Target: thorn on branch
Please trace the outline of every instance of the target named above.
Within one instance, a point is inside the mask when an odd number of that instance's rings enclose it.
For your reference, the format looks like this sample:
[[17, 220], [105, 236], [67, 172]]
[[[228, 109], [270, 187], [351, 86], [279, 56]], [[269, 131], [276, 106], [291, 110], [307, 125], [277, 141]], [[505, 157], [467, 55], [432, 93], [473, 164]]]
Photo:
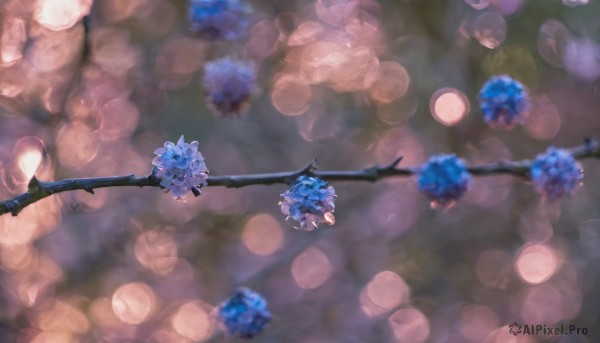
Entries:
[[381, 166], [379, 165], [375, 165], [369, 168], [364, 169], [368, 176], [368, 180], [374, 182], [378, 180], [381, 176], [389, 172], [392, 172], [396, 170], [396, 168], [403, 158], [403, 156], [398, 156], [400, 157], [395, 158], [392, 162], [386, 165]]
[[84, 187], [84, 191], [85, 191], [93, 195], [95, 194], [95, 193], [93, 189], [94, 188], [88, 187]]
[[316, 158], [315, 158], [308, 163], [296, 172], [289, 176], [284, 179], [284, 182], [289, 185], [294, 183], [296, 179], [300, 176], [305, 175], [310, 176], [314, 176], [314, 171], [317, 169]]
[[298, 176], [303, 175], [312, 175], [317, 168], [317, 166], [316, 162], [317, 162], [316, 158], [315, 158], [303, 167], [300, 171]]
[[29, 193], [37, 193], [41, 189], [39, 181], [34, 175], [30, 180], [28, 184], [28, 189]]
[[402, 161], [403, 157], [404, 156], [400, 156], [395, 159], [389, 164], [388, 165], [383, 167], [383, 170], [387, 170], [391, 171], [395, 169], [400, 162]]

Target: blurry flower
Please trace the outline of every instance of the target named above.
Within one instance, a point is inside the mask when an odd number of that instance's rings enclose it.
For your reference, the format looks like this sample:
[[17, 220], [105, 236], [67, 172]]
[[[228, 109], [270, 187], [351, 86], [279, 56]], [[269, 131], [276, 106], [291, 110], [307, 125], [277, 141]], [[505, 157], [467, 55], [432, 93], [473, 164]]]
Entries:
[[214, 110], [222, 115], [227, 116], [238, 115], [242, 113], [248, 104], [250, 96], [256, 86], [256, 69], [253, 61], [236, 61], [228, 57], [206, 63], [204, 67], [204, 74], [203, 85], [207, 95], [207, 100]]
[[267, 307], [267, 302], [261, 295], [246, 288], [239, 288], [233, 295], [221, 303], [218, 308], [218, 318], [229, 334], [238, 338], [250, 339], [261, 333], [271, 320], [271, 315]]
[[189, 4], [187, 17], [191, 31], [200, 35], [204, 38], [211, 40], [223, 39], [224, 40], [235, 40], [245, 32], [249, 23], [249, 16], [251, 9], [249, 5], [239, 0], [190, 0]]
[[318, 223], [325, 223], [332, 225], [335, 220], [333, 213], [335, 207], [334, 202], [336, 195], [333, 187], [329, 186], [327, 182], [316, 177], [300, 176], [291, 187], [288, 191], [280, 195], [284, 198], [279, 204], [283, 213], [299, 223], [299, 227], [295, 228], [310, 231], [318, 227]]
[[517, 124], [522, 124], [527, 114], [530, 103], [527, 93], [523, 85], [519, 82], [506, 75], [491, 77], [484, 85], [480, 91], [479, 97], [480, 103], [480, 107], [484, 115], [484, 119], [490, 126], [498, 128], [509, 129], [513, 128]]
[[468, 190], [472, 177], [468, 172], [464, 161], [454, 155], [447, 155], [444, 154], [431, 157], [426, 164], [422, 166], [418, 174], [418, 188], [425, 196], [431, 200], [433, 206], [446, 207], [450, 207]]
[[188, 144], [184, 142], [184, 137], [182, 134], [176, 145], [170, 141], [165, 142], [164, 147], [160, 148], [155, 151], [156, 156], [152, 163], [157, 169], [155, 176], [161, 179], [160, 185], [166, 188], [175, 199], [179, 199], [184, 198], [190, 189], [196, 196], [200, 194], [199, 186], [206, 185], [206, 180], [208, 176], [208, 171], [201, 153], [197, 151], [199, 144], [196, 140]]
[[583, 178], [583, 170], [581, 164], [574, 158], [570, 152], [564, 149], [550, 147], [545, 153], [539, 154], [533, 162], [530, 171], [530, 177], [536, 190], [547, 198], [554, 199], [573, 193], [581, 183]]

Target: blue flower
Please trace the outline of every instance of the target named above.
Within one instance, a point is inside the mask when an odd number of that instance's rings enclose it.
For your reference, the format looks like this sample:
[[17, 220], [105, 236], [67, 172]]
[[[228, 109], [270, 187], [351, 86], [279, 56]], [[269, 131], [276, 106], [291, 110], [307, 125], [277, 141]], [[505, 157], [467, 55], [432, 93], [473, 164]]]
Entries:
[[233, 295], [221, 303], [218, 308], [218, 318], [229, 334], [235, 337], [249, 339], [254, 337], [262, 332], [269, 323], [271, 319], [271, 315], [267, 307], [267, 302], [261, 295], [246, 288], [239, 288]]
[[327, 182], [316, 177], [300, 176], [291, 187], [288, 191], [281, 195], [283, 199], [279, 204], [283, 213], [294, 220], [300, 225], [295, 228], [310, 231], [318, 227], [318, 223], [325, 223], [332, 225], [335, 220], [333, 213], [335, 207], [334, 203], [336, 196], [334, 188], [329, 186]]
[[164, 147], [155, 150], [156, 156], [152, 163], [157, 169], [155, 176], [161, 179], [160, 184], [163, 187], [176, 199], [180, 199], [184, 198], [189, 190], [193, 191], [196, 196], [200, 194], [199, 187], [206, 185], [206, 180], [208, 176], [208, 171], [201, 153], [197, 151], [199, 144], [196, 140], [190, 143], [185, 143], [183, 134], [176, 144], [169, 141], [165, 142]]
[[480, 107], [484, 115], [484, 121], [493, 127], [507, 129], [511, 129], [517, 124], [523, 124], [530, 106], [530, 102], [526, 91], [523, 85], [519, 82], [505, 75], [490, 78], [484, 85], [479, 93]]
[[564, 149], [550, 147], [545, 153], [539, 154], [533, 162], [530, 169], [530, 175], [534, 188], [541, 194], [550, 199], [556, 199], [572, 193], [580, 186], [583, 179], [583, 170], [581, 164], [574, 158], [570, 152]]
[[230, 116], [242, 114], [249, 102], [250, 97], [256, 87], [256, 69], [255, 64], [251, 61], [236, 61], [228, 57], [206, 63], [204, 67], [204, 72], [203, 85], [207, 95], [207, 101], [215, 112], [219, 113], [224, 116]]
[[427, 163], [418, 171], [418, 188], [425, 196], [431, 200], [433, 206], [446, 207], [452, 206], [469, 188], [472, 178], [467, 169], [465, 162], [454, 155], [447, 155], [444, 154], [431, 157]]
[[209, 40], [234, 40], [246, 32], [249, 22], [249, 16], [251, 9], [249, 5], [238, 0], [190, 0], [189, 2], [187, 18], [190, 26], [191, 31]]

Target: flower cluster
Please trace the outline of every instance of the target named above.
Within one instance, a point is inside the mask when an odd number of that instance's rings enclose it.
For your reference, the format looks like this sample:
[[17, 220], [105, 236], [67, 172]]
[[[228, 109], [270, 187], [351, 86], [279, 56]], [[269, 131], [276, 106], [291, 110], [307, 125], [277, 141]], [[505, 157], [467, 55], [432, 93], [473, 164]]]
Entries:
[[190, 189], [196, 196], [200, 194], [199, 187], [206, 185], [206, 180], [208, 176], [208, 171], [204, 162], [204, 158], [198, 150], [199, 143], [196, 141], [189, 143], [185, 143], [183, 134], [176, 144], [169, 141], [165, 142], [164, 147], [155, 150], [156, 156], [152, 162], [157, 170], [155, 176], [161, 179], [160, 185], [166, 189], [175, 199], [180, 199], [184, 198]]
[[191, 31], [209, 40], [234, 40], [246, 32], [249, 22], [249, 14], [252, 12], [250, 6], [238, 0], [190, 0], [189, 2], [187, 18], [190, 26]]
[[242, 114], [249, 102], [250, 97], [256, 87], [256, 68], [254, 63], [250, 61], [237, 61], [227, 57], [206, 63], [204, 67], [204, 71], [203, 86], [207, 94], [207, 101], [214, 110], [224, 116], [230, 116]]
[[467, 169], [465, 162], [454, 155], [446, 155], [442, 154], [431, 157], [425, 165], [421, 167], [418, 173], [418, 188], [425, 196], [431, 200], [433, 206], [446, 208], [452, 206], [469, 188], [472, 178]]
[[530, 106], [530, 102], [526, 90], [522, 84], [508, 76], [504, 75], [490, 78], [484, 85], [479, 93], [480, 107], [484, 115], [484, 119], [490, 126], [505, 129], [511, 129], [517, 124], [523, 124]]
[[267, 307], [267, 302], [261, 295], [246, 288], [239, 288], [234, 294], [219, 305], [217, 314], [220, 322], [229, 334], [238, 338], [250, 339], [261, 333], [271, 320], [271, 315]]
[[530, 176], [535, 189], [549, 199], [556, 199], [572, 193], [576, 190], [583, 180], [583, 170], [581, 164], [574, 158], [570, 152], [564, 149], [550, 147], [545, 153], [538, 155], [531, 165], [530, 172]]
[[300, 225], [295, 228], [310, 231], [318, 227], [318, 223], [325, 223], [332, 225], [335, 220], [333, 213], [335, 207], [334, 202], [336, 196], [334, 188], [325, 181], [317, 177], [299, 176], [291, 188], [281, 195], [283, 199], [279, 204], [283, 213], [294, 220]]

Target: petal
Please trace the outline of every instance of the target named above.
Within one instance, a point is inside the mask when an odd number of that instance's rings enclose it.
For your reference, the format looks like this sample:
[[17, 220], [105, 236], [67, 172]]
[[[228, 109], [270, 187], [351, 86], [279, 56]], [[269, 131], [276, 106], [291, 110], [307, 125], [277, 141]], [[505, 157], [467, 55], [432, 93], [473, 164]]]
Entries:
[[184, 187], [177, 186], [174, 186], [170, 187], [170, 193], [177, 199], [181, 199], [185, 197], [187, 193], [187, 189]]
[[153, 165], [159, 167], [161, 167], [163, 164], [162, 158], [159, 156], [157, 156], [153, 159], [152, 164]]

